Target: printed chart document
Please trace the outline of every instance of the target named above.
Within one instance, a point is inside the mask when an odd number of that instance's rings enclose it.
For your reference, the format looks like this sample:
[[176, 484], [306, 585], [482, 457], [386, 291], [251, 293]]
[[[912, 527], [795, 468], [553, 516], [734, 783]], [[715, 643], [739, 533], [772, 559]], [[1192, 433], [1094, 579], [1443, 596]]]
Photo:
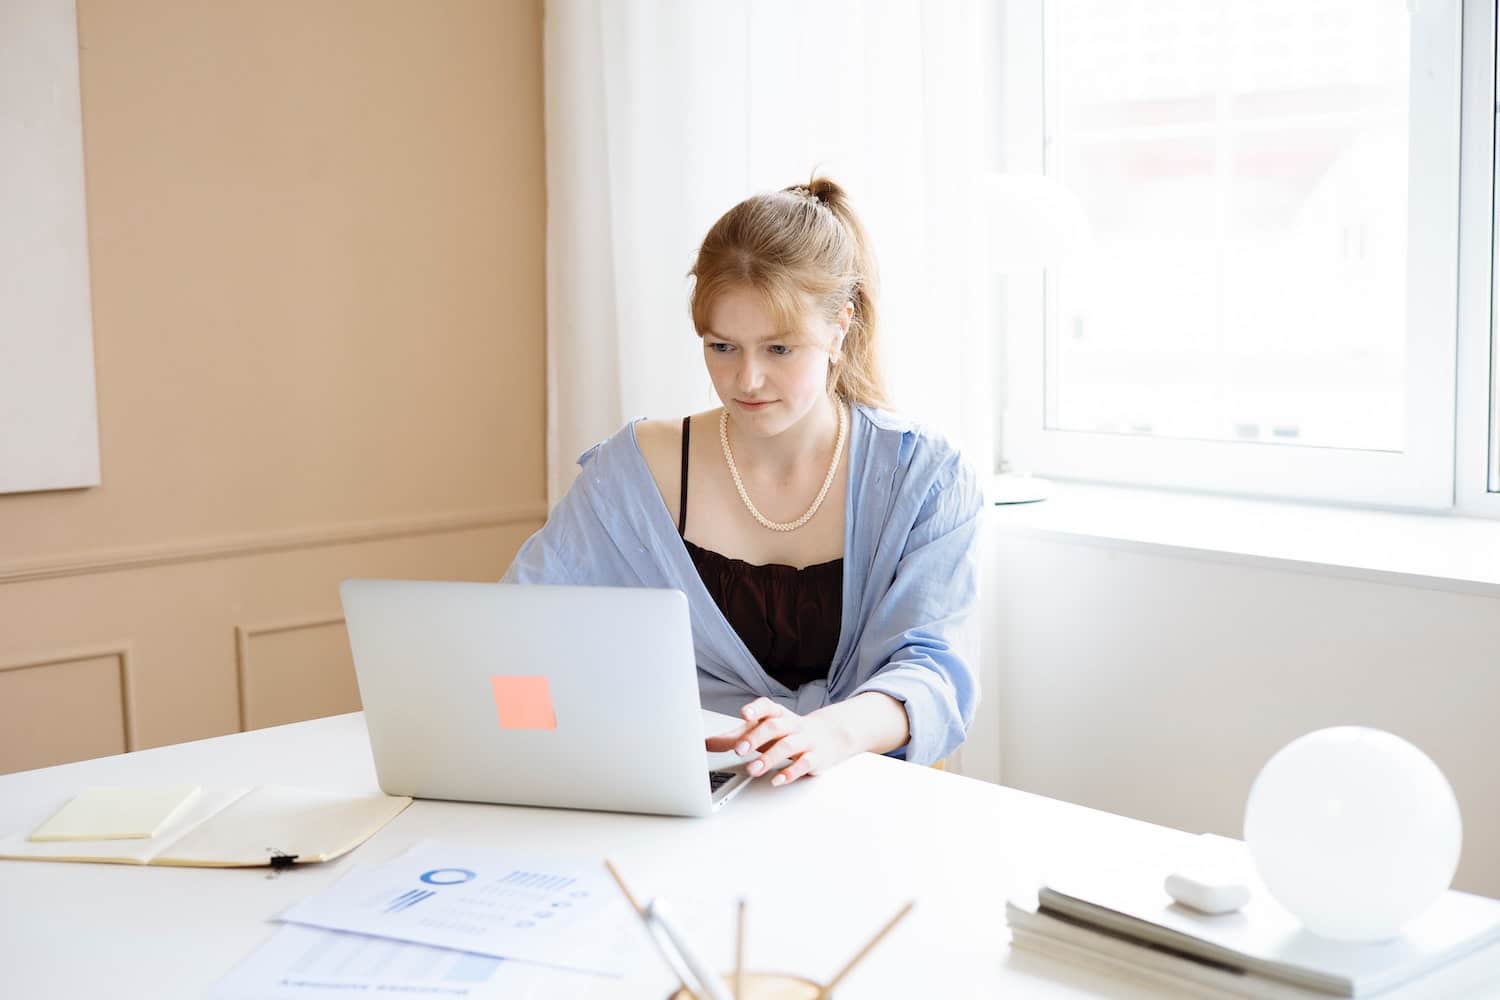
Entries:
[[376, 995], [460, 998], [467, 1000], [521, 1000], [534, 997], [589, 997], [592, 992], [618, 988], [614, 980], [542, 966], [421, 945], [284, 923], [279, 931], [222, 979], [208, 995], [211, 1000], [305, 1000], [312, 997]]
[[567, 863], [510, 852], [426, 842], [392, 861], [350, 874], [329, 890], [296, 904], [280, 915], [283, 921], [610, 976], [624, 975], [629, 965], [628, 954], [640, 951], [636, 919], [599, 862]]

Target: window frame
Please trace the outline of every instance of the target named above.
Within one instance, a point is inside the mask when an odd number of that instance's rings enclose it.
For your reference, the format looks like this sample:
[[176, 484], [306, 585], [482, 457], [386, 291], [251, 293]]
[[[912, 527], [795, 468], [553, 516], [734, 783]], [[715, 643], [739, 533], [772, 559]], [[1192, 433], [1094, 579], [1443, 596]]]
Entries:
[[1496, 78], [1497, 22], [1496, 3], [1471, 0], [1464, 4], [1463, 150], [1462, 155], [1458, 351], [1457, 444], [1455, 468], [1456, 512], [1466, 515], [1500, 517], [1500, 417], [1495, 410], [1500, 398], [1500, 224], [1496, 192], [1500, 176], [1496, 143], [1500, 125], [1500, 98]]
[[[1045, 426], [1049, 368], [1046, 333], [1056, 302], [1046, 274], [1010, 274], [1001, 279], [1005, 319], [1006, 405], [998, 428], [1007, 469], [1068, 479], [1397, 508], [1453, 509], [1455, 501], [1459, 254], [1461, 116], [1473, 114], [1460, 89], [1467, 55], [1461, 14], [1493, 24], [1493, 3], [1427, 0], [1412, 13], [1406, 352], [1406, 451], [1384, 452], [1237, 441], [1204, 441], [1063, 430]], [[1045, 53], [1052, 28], [1047, 0], [1011, 0], [1002, 37], [1006, 62], [1003, 85], [1005, 172], [1011, 174], [1046, 174], [1046, 98], [1056, 90], [1048, 85]], [[1482, 254], [1486, 279], [1494, 246], [1486, 243]], [[1475, 307], [1465, 300], [1466, 326]], [[1493, 114], [1485, 117], [1493, 135]]]

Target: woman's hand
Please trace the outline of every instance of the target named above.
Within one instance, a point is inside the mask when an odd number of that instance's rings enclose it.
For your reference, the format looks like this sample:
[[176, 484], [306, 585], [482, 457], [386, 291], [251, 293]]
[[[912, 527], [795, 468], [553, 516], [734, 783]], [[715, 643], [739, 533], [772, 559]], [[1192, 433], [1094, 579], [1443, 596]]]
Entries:
[[747, 767], [752, 776], [763, 775], [788, 761], [792, 762], [771, 779], [774, 786], [789, 784], [806, 775], [820, 774], [858, 752], [845, 729], [820, 710], [803, 717], [767, 698], [761, 697], [741, 708], [742, 726], [706, 739], [706, 748], [716, 753], [733, 749], [741, 758], [759, 754]]

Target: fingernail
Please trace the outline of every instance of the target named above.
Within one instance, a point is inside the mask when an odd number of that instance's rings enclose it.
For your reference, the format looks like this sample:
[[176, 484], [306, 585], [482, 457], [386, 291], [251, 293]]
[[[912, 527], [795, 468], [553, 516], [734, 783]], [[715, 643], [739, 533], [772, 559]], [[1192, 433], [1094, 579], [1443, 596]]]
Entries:
[[764, 768], [764, 764], [760, 761], [757, 760], [749, 765], [748, 770], [753, 775], [757, 775], [761, 773]]
[[779, 774], [773, 778], [771, 782], [773, 786], [784, 784], [786, 780], [785, 775]]
[[736, 747], [736, 753], [742, 756], [748, 755], [750, 747], [747, 741], [739, 743]]

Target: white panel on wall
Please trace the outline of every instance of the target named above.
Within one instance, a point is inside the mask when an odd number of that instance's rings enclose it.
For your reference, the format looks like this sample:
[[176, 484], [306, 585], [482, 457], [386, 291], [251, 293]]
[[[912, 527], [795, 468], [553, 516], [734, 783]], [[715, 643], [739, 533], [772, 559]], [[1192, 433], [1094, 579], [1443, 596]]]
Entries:
[[99, 485], [100, 479], [86, 229], [76, 5], [66, 0], [6, 0], [0, 3], [0, 493]]
[[[1455, 888], [1500, 896], [1500, 732], [1493, 719], [1500, 700], [1500, 597], [1068, 541], [997, 529], [992, 535], [983, 612], [985, 653], [996, 674], [981, 709], [987, 760], [1008, 786], [1189, 831], [1240, 836], [1248, 792], [1260, 768], [1288, 741], [1313, 730], [1337, 724], [1383, 728], [1417, 745], [1436, 762], [1456, 790], [1464, 824], [1463, 853]], [[965, 765], [978, 758], [965, 746]]]

